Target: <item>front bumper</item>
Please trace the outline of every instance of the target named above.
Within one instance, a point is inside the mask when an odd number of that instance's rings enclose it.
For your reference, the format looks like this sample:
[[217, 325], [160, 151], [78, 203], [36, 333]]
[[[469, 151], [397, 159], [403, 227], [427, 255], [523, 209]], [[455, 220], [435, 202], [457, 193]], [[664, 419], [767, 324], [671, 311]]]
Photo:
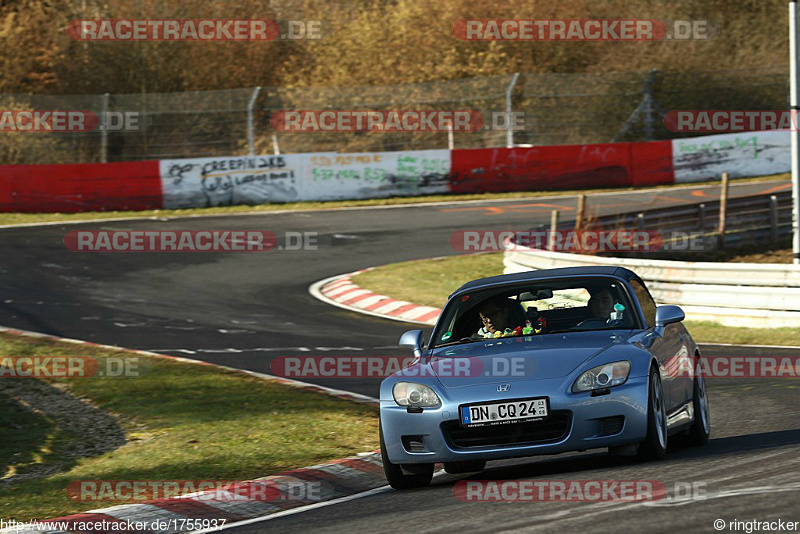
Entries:
[[[426, 409], [421, 413], [408, 413], [405, 407], [398, 406], [393, 400], [380, 400], [381, 425], [390, 462], [402, 464], [489, 460], [562, 453], [572, 451], [625, 445], [642, 441], [647, 431], [647, 377], [630, 377], [625, 384], [611, 388], [608, 394], [592, 397], [589, 392], [573, 393], [568, 391], [571, 384], [559, 379], [537, 381], [526, 384], [524, 392], [488, 393], [493, 386], [482, 385], [457, 388], [439, 388], [437, 392], [442, 400], [442, 405], [435, 409]], [[460, 429], [458, 415], [459, 404], [538, 396], [549, 396], [551, 419], [541, 423], [524, 423], [526, 431], [504, 429], [494, 432], [487, 429], [472, 433]]]

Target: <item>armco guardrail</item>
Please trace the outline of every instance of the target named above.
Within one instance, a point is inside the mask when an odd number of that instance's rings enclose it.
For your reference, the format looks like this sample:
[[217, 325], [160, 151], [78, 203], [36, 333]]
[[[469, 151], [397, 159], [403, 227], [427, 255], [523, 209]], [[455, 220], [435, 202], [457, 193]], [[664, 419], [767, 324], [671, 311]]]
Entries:
[[696, 262], [605, 257], [538, 250], [518, 245], [504, 252], [505, 273], [521, 272], [526, 270], [587, 265], [616, 265], [630, 268], [646, 281], [656, 301], [660, 304], [675, 304], [681, 306], [690, 320], [709, 320], [732, 326], [772, 327], [789, 326], [800, 326], [800, 267], [789, 264], [764, 264]]
[[[619, 229], [653, 230], [662, 233], [666, 238], [672, 231], [695, 235], [703, 238], [703, 246], [705, 250], [714, 249], [718, 244], [717, 236], [720, 211], [720, 200], [714, 200], [696, 204], [637, 211], [616, 215], [602, 216], [591, 221], [592, 225], [606, 230]], [[791, 191], [783, 191], [768, 195], [754, 195], [727, 199], [725, 240], [726, 246], [750, 241], [771, 240], [776, 241], [782, 237], [791, 235], [792, 219], [792, 203]]]

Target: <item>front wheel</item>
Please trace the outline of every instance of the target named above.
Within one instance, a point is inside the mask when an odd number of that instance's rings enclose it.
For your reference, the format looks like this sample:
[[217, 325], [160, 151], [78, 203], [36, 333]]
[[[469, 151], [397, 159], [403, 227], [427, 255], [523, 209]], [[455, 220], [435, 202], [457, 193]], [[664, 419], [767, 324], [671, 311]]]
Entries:
[[405, 474], [399, 464], [395, 464], [389, 461], [381, 426], [379, 431], [380, 435], [380, 446], [382, 463], [386, 479], [391, 487], [398, 490], [403, 490], [419, 488], [428, 486], [432, 479], [434, 468], [434, 464], [424, 464], [414, 465], [415, 474]]
[[657, 368], [651, 368], [648, 391], [647, 434], [645, 440], [640, 443], [638, 453], [639, 459], [650, 460], [661, 459], [666, 455], [668, 438], [666, 408], [660, 376]]
[[710, 434], [710, 412], [705, 381], [701, 373], [701, 369], [699, 356], [695, 368], [695, 373], [693, 391], [693, 401], [694, 421], [688, 432], [688, 442], [692, 445], [704, 445], [708, 442]]

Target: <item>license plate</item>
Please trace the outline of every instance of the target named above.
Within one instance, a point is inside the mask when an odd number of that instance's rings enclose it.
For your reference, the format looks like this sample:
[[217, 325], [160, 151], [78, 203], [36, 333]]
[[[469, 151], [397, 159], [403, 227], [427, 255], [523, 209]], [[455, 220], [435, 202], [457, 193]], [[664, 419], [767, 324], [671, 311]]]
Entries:
[[461, 427], [468, 427], [491, 426], [522, 422], [539, 421], [549, 417], [549, 406], [547, 397], [532, 398], [508, 400], [459, 406]]

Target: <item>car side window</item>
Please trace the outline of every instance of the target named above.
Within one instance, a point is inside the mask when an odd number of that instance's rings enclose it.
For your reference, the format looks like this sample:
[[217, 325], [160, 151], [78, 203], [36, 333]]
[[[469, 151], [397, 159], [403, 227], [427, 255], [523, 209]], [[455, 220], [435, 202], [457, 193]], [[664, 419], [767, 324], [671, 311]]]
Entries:
[[656, 305], [649, 293], [642, 283], [635, 279], [629, 281], [640, 304], [648, 327], [651, 327], [655, 325]]

